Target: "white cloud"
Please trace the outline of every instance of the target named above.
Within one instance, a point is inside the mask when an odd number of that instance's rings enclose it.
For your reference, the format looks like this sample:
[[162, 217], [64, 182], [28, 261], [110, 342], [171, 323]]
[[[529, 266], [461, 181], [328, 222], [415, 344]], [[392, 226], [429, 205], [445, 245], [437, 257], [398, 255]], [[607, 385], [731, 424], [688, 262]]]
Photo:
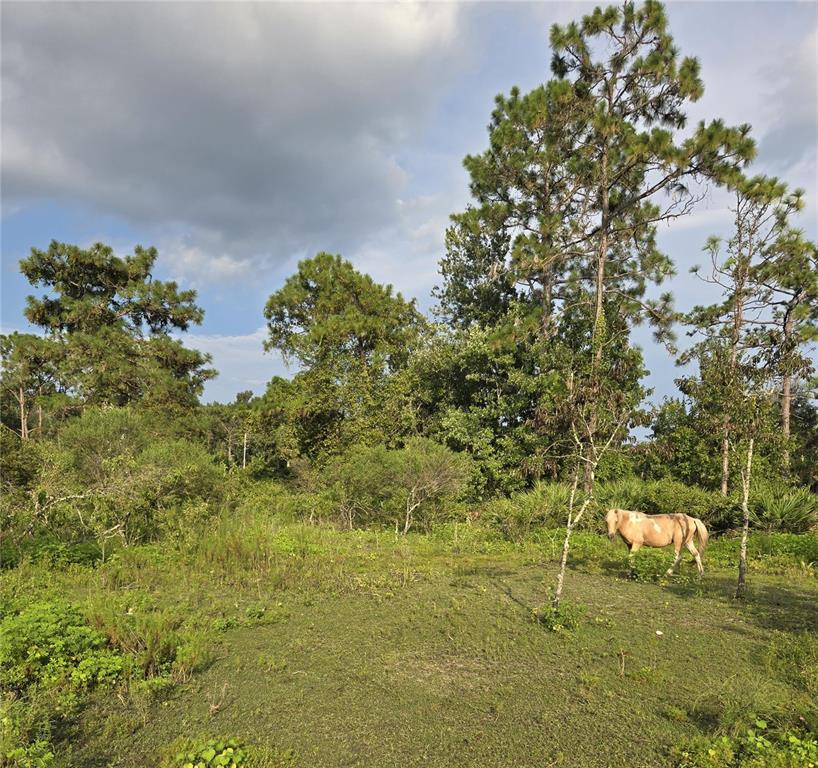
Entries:
[[263, 351], [263, 342], [267, 335], [267, 328], [263, 326], [248, 335], [227, 335], [187, 333], [179, 337], [187, 347], [211, 354], [213, 359], [213, 365], [219, 372], [219, 376], [206, 384], [203, 401], [208, 402], [230, 402], [238, 391], [250, 389], [257, 395], [263, 393], [268, 382], [274, 376], [291, 377], [295, 372], [295, 368], [288, 368], [279, 353], [275, 351], [268, 353]]

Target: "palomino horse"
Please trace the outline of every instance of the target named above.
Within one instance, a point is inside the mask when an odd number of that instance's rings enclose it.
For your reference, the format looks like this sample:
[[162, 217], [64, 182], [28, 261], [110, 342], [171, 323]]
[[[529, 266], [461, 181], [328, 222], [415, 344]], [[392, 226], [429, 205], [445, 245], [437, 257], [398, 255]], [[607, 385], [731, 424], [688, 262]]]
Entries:
[[618, 532], [629, 547], [631, 556], [643, 546], [664, 547], [673, 544], [675, 552], [675, 559], [667, 574], [671, 576], [682, 556], [682, 545], [686, 546], [695, 560], [699, 573], [703, 574], [703, 567], [699, 551], [694, 544], [694, 537], [698, 535], [700, 549], [703, 553], [708, 543], [708, 533], [702, 521], [696, 518], [680, 513], [670, 514], [647, 515], [643, 513], [619, 509], [612, 509], [607, 512], [606, 519], [609, 537], [612, 542]]

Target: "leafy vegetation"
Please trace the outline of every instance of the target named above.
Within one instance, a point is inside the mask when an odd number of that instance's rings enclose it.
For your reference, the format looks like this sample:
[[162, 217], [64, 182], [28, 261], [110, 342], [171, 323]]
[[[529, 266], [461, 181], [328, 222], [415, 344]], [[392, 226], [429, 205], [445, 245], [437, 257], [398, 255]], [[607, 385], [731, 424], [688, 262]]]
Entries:
[[205, 768], [220, 767], [231, 768], [247, 764], [246, 751], [236, 739], [208, 739], [206, 740], [192, 741], [184, 744], [181, 750], [175, 754], [172, 760], [163, 762], [163, 768]]
[[680, 750], [678, 768], [815, 768], [818, 764], [818, 739], [788, 730], [774, 734], [768, 733], [766, 720], [756, 719], [755, 726], [739, 737], [722, 736], [711, 740], [702, 739], [689, 748]]
[[[485, 151], [465, 158], [472, 198], [447, 229], [435, 320], [340, 256], [322, 252], [304, 260], [265, 305], [266, 345], [299, 364], [292, 378], [273, 377], [262, 394], [239, 392], [233, 403], [199, 403], [210, 360], [179, 338], [204, 317], [194, 291], [152, 277], [159, 253], [139, 246], [123, 257], [101, 242], [87, 248], [56, 242], [21, 261], [21, 271], [42, 295], [29, 297], [25, 315], [42, 333], [0, 336], [0, 766], [183, 766], [482, 765], [673, 766], [683, 768], [810, 765], [815, 762], [818, 682], [815, 603], [818, 572], [818, 417], [811, 346], [818, 336], [818, 251], [796, 226], [804, 194], [747, 170], [756, 152], [748, 125], [728, 126], [717, 118], [686, 129], [687, 112], [705, 88], [696, 60], [678, 53], [660, 2], [596, 10], [551, 32], [552, 78], [527, 94], [515, 88], [495, 100]], [[680, 355], [674, 344], [673, 257], [657, 247], [657, 224], [693, 212], [700, 181], [735, 194], [733, 233], [706, 243], [710, 269], [699, 271], [722, 295], [681, 318], [696, 342]], [[602, 537], [604, 512], [611, 507], [700, 517], [712, 532], [704, 579], [688, 567], [668, 578], [669, 550], [628, 551]], [[686, 369], [677, 397], [650, 405], [644, 356], [631, 334], [644, 321]]]

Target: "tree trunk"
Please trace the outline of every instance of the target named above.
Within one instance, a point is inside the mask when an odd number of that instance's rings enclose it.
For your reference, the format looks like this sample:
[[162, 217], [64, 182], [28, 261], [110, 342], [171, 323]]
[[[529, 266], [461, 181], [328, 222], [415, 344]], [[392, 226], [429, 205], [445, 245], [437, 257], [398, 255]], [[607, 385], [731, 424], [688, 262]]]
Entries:
[[[595, 299], [594, 322], [592, 333], [592, 349], [593, 355], [591, 388], [593, 397], [598, 386], [606, 333], [606, 325], [604, 311], [605, 270], [609, 241], [608, 232], [610, 212], [609, 205], [608, 172], [608, 149], [606, 144], [602, 154], [601, 165], [601, 211], [600, 238], [597, 255], [595, 286]], [[593, 472], [590, 462], [585, 465], [583, 488], [586, 495], [590, 493], [593, 483]], [[589, 439], [594, 440], [597, 425], [597, 406], [594, 404], [589, 420]]]
[[[576, 467], [569, 503], [569, 510], [565, 536], [562, 549], [560, 564], [552, 605], [555, 610], [559, 610], [562, 594], [572, 531], [576, 524], [581, 518], [591, 499], [590, 495], [586, 496], [580, 509], [576, 516], [573, 515], [577, 488], [578, 488], [580, 467]], [[595, 462], [588, 462], [585, 468], [590, 467], [591, 489], [593, 488]], [[582, 460], [582, 452], [577, 459]]]
[[750, 438], [747, 453], [746, 468], [742, 470], [742, 504], [743, 520], [742, 535], [740, 547], [739, 570], [737, 586], [735, 596], [738, 599], [744, 598], [746, 593], [746, 563], [747, 543], [749, 527], [749, 495], [752, 465], [754, 442], [754, 438]]
[[20, 386], [17, 399], [18, 399], [20, 415], [20, 430], [21, 440], [25, 441], [29, 439], [28, 422], [28, 414], [24, 388]]
[[784, 373], [782, 384], [781, 409], [782, 431], [784, 438], [783, 462], [785, 470], [788, 470], [790, 465], [790, 437], [791, 433], [790, 426], [791, 400], [792, 400], [791, 387], [792, 376], [788, 373]]
[[544, 341], [548, 339], [551, 335], [551, 323], [553, 292], [553, 267], [549, 266], [543, 270], [542, 278], [542, 304], [541, 327], [541, 335]]
[[245, 430], [243, 437], [243, 447], [242, 464], [242, 468], [245, 469], [246, 467], [247, 445], [247, 433]]
[[567, 564], [567, 558], [569, 550], [570, 537], [573, 525], [570, 512], [562, 549], [559, 572], [557, 579], [553, 601], [553, 608], [558, 609], [560, 604], [563, 588], [565, 571]]
[[729, 469], [729, 443], [727, 417], [725, 417], [722, 434], [722, 461], [721, 484], [720, 489], [722, 495], [726, 497], [728, 493]]
[[[788, 369], [786, 362], [782, 380], [781, 409], [781, 422], [784, 439], [783, 463], [786, 472], [790, 469], [790, 437], [791, 433], [790, 422], [792, 394], [791, 395], [792, 375]], [[790, 343], [794, 327], [794, 318], [792, 312], [788, 309], [784, 325], [784, 333], [783, 346], [789, 356]]]

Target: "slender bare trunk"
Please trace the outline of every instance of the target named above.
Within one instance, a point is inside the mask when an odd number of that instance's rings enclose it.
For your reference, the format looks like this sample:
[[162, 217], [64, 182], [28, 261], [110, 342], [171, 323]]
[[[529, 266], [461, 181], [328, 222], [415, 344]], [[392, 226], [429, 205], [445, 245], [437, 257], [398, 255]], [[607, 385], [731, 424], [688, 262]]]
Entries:
[[746, 467], [742, 471], [742, 501], [743, 523], [739, 557], [739, 572], [735, 596], [738, 600], [746, 595], [746, 563], [747, 543], [749, 527], [749, 495], [754, 443], [754, 438], [750, 438], [748, 445]]
[[[568, 555], [570, 546], [570, 538], [574, 527], [579, 522], [591, 500], [590, 494], [586, 496], [578, 513], [574, 516], [573, 512], [575, 507], [576, 493], [578, 488], [580, 468], [578, 464], [575, 472], [569, 502], [569, 509], [565, 534], [560, 561], [560, 566], [555, 587], [552, 604], [554, 609], [559, 609], [562, 595]], [[593, 488], [594, 462], [588, 462], [586, 466], [590, 466], [591, 489]], [[582, 461], [582, 454], [580, 454], [577, 461]]]
[[[792, 382], [792, 375], [788, 370], [784, 371], [782, 381], [781, 408], [781, 422], [784, 441], [783, 463], [785, 470], [789, 470], [790, 460], [790, 439], [791, 431], [790, 422], [792, 394], [791, 390]], [[794, 327], [794, 316], [788, 307], [784, 328], [784, 338], [783, 345], [785, 350], [789, 350]]]
[[542, 281], [542, 305], [541, 328], [541, 333], [543, 340], [547, 340], [551, 334], [551, 321], [553, 294], [553, 267], [549, 266], [543, 270]]
[[232, 439], [232, 432], [228, 432], [228, 444], [227, 448], [228, 462], [228, 466], [233, 466]]
[[722, 431], [722, 459], [721, 482], [720, 490], [722, 495], [726, 497], [728, 493], [729, 469], [729, 453], [728, 420], [725, 415]]
[[28, 415], [27, 406], [24, 388], [21, 385], [18, 392], [18, 399], [20, 415], [20, 430], [21, 440], [25, 441], [29, 439], [28, 420]]
[[[596, 399], [596, 391], [598, 387], [606, 333], [606, 324], [604, 312], [605, 270], [609, 239], [608, 233], [610, 213], [608, 181], [608, 149], [606, 144], [602, 154], [601, 165], [601, 208], [600, 239], [597, 254], [595, 289], [594, 325], [592, 331], [592, 350], [593, 354], [592, 373], [592, 396]], [[593, 471], [590, 462], [585, 465], [583, 489], [587, 496], [591, 491], [593, 480]], [[591, 441], [595, 436], [598, 420], [596, 400], [595, 399], [588, 422]]]
[[792, 398], [791, 387], [792, 379], [791, 374], [785, 372], [782, 382], [781, 411], [782, 431], [784, 438], [783, 462], [785, 469], [788, 469], [790, 464], [790, 437], [791, 433], [790, 424], [791, 404]]
[[403, 529], [403, 535], [407, 534], [412, 524], [412, 518], [414, 510], [419, 506], [416, 490], [414, 487], [410, 493], [409, 497], [407, 498], [405, 510], [405, 517]]
[[245, 469], [246, 467], [247, 445], [247, 433], [245, 430], [243, 437], [243, 447], [242, 464], [242, 468]]

